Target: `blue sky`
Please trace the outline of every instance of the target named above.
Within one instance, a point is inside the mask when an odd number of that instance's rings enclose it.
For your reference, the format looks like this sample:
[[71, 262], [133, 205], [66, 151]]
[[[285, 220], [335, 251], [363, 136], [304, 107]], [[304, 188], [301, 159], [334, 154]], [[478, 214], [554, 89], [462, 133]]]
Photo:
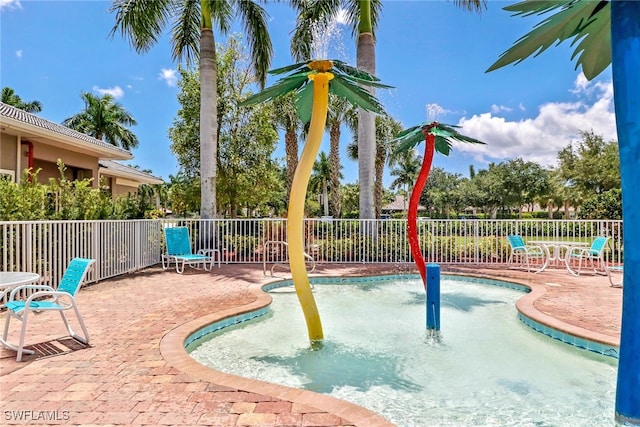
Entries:
[[[450, 156], [435, 155], [434, 166], [467, 176], [471, 163], [478, 169], [486, 168], [488, 164], [518, 157], [548, 166], [555, 165], [557, 151], [580, 138], [579, 131], [593, 131], [608, 140], [616, 140], [610, 67], [593, 81], [588, 82], [570, 59], [573, 51], [568, 43], [548, 49], [538, 57], [486, 74], [485, 70], [509, 47], [542, 19], [514, 17], [502, 9], [513, 1], [489, 1], [487, 10], [480, 14], [466, 12], [449, 1], [433, 1], [386, 1], [377, 33], [377, 76], [396, 89], [377, 92], [388, 113], [408, 127], [436, 118], [439, 122], [462, 125], [462, 133], [487, 142], [486, 146], [456, 144]], [[136, 159], [130, 162], [166, 179], [178, 171], [167, 134], [177, 111], [176, 63], [171, 60], [170, 40], [167, 34], [147, 54], [137, 54], [119, 34], [108, 37], [115, 20], [108, 1], [64, 1], [0, 0], [0, 85], [11, 87], [25, 101], [39, 100], [44, 106], [40, 116], [58, 123], [83, 109], [80, 92], [112, 93], [139, 123], [132, 128], [140, 140], [140, 147], [132, 151]], [[274, 47], [273, 69], [291, 63], [289, 37], [294, 25], [294, 14], [284, 4], [268, 4], [269, 27]], [[338, 34], [331, 38], [328, 55], [355, 64], [355, 41], [347, 27], [337, 24]], [[345, 182], [357, 181], [357, 166], [343, 155]], [[345, 147], [352, 137], [344, 130], [342, 143]], [[274, 156], [283, 157], [283, 141]], [[429, 117], [427, 111], [438, 112]], [[385, 185], [391, 181], [387, 173]], [[328, 151], [328, 142], [321, 149]], [[225, 38], [217, 35], [218, 43]]]

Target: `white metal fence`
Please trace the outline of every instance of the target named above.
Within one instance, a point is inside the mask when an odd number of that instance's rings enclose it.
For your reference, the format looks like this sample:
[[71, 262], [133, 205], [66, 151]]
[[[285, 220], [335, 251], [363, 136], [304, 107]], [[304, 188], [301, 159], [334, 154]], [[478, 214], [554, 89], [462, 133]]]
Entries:
[[[161, 254], [164, 249], [163, 226], [188, 226], [195, 251], [206, 248], [221, 249], [223, 263], [254, 263], [286, 261], [286, 251], [264, 250], [264, 241], [286, 241], [286, 219], [262, 219], [164, 220], [0, 222], [0, 271], [28, 271], [40, 274], [42, 283], [56, 287], [69, 260], [74, 257], [94, 258], [98, 261], [87, 279], [93, 282], [141, 269], [160, 263]], [[420, 220], [418, 229], [426, 262], [464, 264], [497, 264], [506, 262], [509, 250], [505, 235], [520, 234], [527, 240], [560, 240], [589, 242], [596, 236], [610, 236], [606, 257], [609, 262], [615, 264], [622, 262], [622, 221], [550, 220]], [[307, 251], [318, 263], [400, 263], [412, 261], [406, 231], [406, 220], [306, 219], [305, 226]], [[285, 247], [271, 244], [270, 248]]]

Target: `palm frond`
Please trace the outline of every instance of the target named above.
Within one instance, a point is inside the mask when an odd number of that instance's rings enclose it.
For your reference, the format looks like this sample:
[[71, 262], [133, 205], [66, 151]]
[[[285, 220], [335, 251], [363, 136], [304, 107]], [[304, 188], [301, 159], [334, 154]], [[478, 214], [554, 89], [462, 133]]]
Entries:
[[309, 123], [311, 119], [313, 107], [313, 85], [308, 84], [298, 92], [295, 103], [298, 116], [303, 123]]
[[283, 67], [275, 69], [268, 71], [268, 74], [275, 75], [283, 74], [298, 69], [308, 69], [307, 64], [310, 62], [306, 61], [303, 61], [305, 62], [301, 62]]
[[411, 127], [397, 134], [395, 139], [390, 142], [397, 142], [397, 147], [394, 151], [396, 154], [413, 148], [425, 139], [423, 129], [429, 125], [428, 133], [435, 135], [435, 150], [445, 155], [449, 155], [454, 141], [478, 144], [485, 144], [484, 142], [461, 134], [456, 130], [461, 126], [444, 124], [434, 122], [432, 123], [425, 123]]
[[309, 73], [299, 73], [282, 79], [272, 86], [252, 96], [241, 102], [240, 106], [247, 106], [269, 101], [293, 91], [299, 91], [303, 86], [309, 82], [308, 76], [312, 71], [307, 72]]
[[161, 0], [150, 2], [143, 2], [131, 0], [115, 0], [109, 10], [111, 12], [115, 12], [116, 16], [114, 25], [110, 32], [110, 36], [113, 36], [118, 30], [123, 37], [127, 38], [131, 46], [139, 53], [147, 51], [158, 41], [172, 14], [171, 4], [171, 0]]
[[448, 156], [451, 150], [452, 145], [451, 141], [447, 138], [438, 136], [436, 136], [435, 141], [435, 150], [440, 153], [446, 156]]
[[425, 140], [424, 136], [422, 132], [422, 125], [418, 126], [415, 126], [404, 131], [397, 135], [395, 139], [391, 140], [390, 143], [397, 145], [393, 152], [395, 154], [408, 151], [412, 149], [419, 144]]
[[359, 79], [363, 81], [380, 81], [380, 79], [370, 74], [355, 67], [349, 65], [342, 61], [338, 60], [333, 60], [333, 67], [343, 73], [351, 77]]
[[199, 24], [201, 15], [200, 2], [184, 2], [179, 9], [179, 17], [175, 20], [172, 29], [172, 56], [174, 60], [186, 59], [187, 64], [196, 63], [199, 57], [201, 29]]
[[254, 1], [241, 1], [236, 3], [238, 12], [241, 16], [247, 43], [249, 47], [254, 71], [261, 88], [265, 88], [267, 73], [270, 66], [273, 49], [267, 23], [267, 14], [263, 7], [262, 7]]
[[384, 109], [383, 107], [376, 98], [361, 87], [348, 81], [340, 76], [335, 76], [333, 80], [330, 81], [329, 88], [329, 92], [346, 99], [351, 103], [360, 107], [368, 111], [371, 111], [380, 114], [384, 114]]
[[546, 13], [560, 8], [561, 10], [548, 17], [534, 27], [534, 29], [522, 37], [493, 64], [488, 68], [487, 73], [512, 63], [519, 63], [530, 56], [537, 56], [554, 44], [559, 44], [568, 39], [574, 38], [572, 45], [581, 40], [573, 54], [572, 59], [581, 53], [577, 60], [577, 66], [582, 65], [583, 71], [587, 79], [591, 80], [606, 68], [611, 63], [611, 53], [610, 40], [606, 36], [610, 31], [610, 2], [606, 0], [597, 1], [577, 0], [557, 0], [553, 2], [537, 0], [519, 2], [504, 9], [515, 12], [515, 16], [527, 16]]

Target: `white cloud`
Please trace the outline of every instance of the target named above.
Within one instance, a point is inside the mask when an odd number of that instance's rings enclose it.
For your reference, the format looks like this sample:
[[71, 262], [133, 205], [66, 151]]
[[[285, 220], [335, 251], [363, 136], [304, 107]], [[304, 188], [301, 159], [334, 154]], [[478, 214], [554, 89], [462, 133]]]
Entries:
[[162, 68], [160, 73], [159, 74], [159, 78], [160, 80], [164, 80], [167, 85], [171, 87], [175, 87], [177, 84], [178, 78], [177, 74], [177, 70], [173, 69], [168, 69]]
[[93, 91], [98, 93], [102, 95], [108, 94], [112, 96], [116, 99], [122, 98], [124, 95], [124, 91], [118, 86], [116, 86], [112, 88], [98, 88], [100, 87], [94, 85], [92, 89], [93, 89]]
[[4, 10], [19, 9], [22, 7], [20, 1], [21, 0], [0, 0], [0, 10]]
[[511, 112], [513, 109], [509, 107], [506, 106], [493, 104], [491, 107], [491, 112], [495, 114], [495, 113], [504, 112]]
[[21, 50], [17, 50], [15, 53], [17, 58], [21, 59], [22, 57], [23, 51]]
[[536, 117], [510, 121], [496, 115], [493, 111], [461, 119], [458, 124], [462, 127], [461, 133], [486, 142], [485, 146], [466, 144], [458, 144], [455, 149], [472, 154], [478, 162], [485, 163], [520, 157], [528, 161], [533, 161], [545, 166], [552, 166], [556, 164], [558, 151], [575, 141], [581, 140], [580, 131], [592, 131], [597, 135], [601, 135], [605, 141], [617, 140], [613, 102], [613, 88], [611, 82], [586, 82], [579, 75], [571, 92], [576, 94], [577, 100], [573, 102], [551, 102], [540, 106]]

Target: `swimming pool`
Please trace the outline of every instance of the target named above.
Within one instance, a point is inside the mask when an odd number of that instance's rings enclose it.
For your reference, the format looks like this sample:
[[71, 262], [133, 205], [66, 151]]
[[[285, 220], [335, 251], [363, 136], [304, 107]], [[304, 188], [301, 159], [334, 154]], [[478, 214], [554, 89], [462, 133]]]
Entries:
[[312, 390], [350, 401], [379, 413], [400, 426], [451, 425], [528, 425], [545, 426], [568, 425], [613, 425], [616, 373], [616, 360], [563, 344], [535, 332], [518, 320], [514, 302], [523, 295], [517, 290], [460, 280], [442, 279], [441, 336], [437, 339], [425, 330], [424, 290], [419, 280], [389, 280], [375, 278], [356, 284], [317, 284], [314, 290], [327, 337], [321, 349], [310, 349], [303, 316], [295, 292], [274, 294], [271, 309], [267, 316], [210, 334], [191, 354], [198, 361], [221, 371], [289, 386]]

